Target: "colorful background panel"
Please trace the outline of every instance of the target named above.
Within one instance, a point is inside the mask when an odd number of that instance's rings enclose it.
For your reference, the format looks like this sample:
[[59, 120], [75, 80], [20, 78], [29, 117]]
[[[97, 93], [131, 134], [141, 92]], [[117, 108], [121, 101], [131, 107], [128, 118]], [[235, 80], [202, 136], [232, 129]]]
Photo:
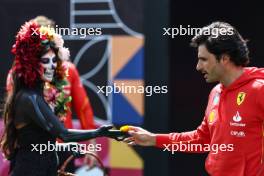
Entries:
[[139, 91], [139, 87], [143, 88], [144, 84], [144, 40], [142, 37], [120, 36], [112, 36], [111, 46], [112, 50], [110, 60], [110, 81], [112, 86], [118, 86], [125, 90], [120, 93], [112, 93], [112, 120], [115, 125], [133, 124], [134, 125], [142, 125], [143, 121], [144, 111], [144, 93], [141, 91]]

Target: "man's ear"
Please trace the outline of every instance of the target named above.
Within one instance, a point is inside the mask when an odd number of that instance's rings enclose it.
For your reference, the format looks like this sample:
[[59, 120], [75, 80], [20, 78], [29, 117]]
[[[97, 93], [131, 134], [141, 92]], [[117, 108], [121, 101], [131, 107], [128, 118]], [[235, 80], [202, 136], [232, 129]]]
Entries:
[[222, 54], [220, 59], [220, 63], [222, 63], [224, 65], [228, 64], [230, 61], [230, 56], [227, 54]]

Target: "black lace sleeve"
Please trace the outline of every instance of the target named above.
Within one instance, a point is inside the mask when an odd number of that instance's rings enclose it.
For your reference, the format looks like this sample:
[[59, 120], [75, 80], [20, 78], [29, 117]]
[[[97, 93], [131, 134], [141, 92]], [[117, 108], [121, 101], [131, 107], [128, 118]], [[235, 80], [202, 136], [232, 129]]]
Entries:
[[93, 138], [101, 136], [98, 130], [82, 130], [66, 129], [63, 125], [59, 120], [57, 116], [55, 116], [53, 112], [45, 101], [43, 97], [34, 92], [25, 92], [20, 98], [20, 106], [16, 107], [21, 109], [17, 111], [19, 112], [24, 112], [25, 115], [31, 118], [32, 122], [33, 121], [41, 127], [49, 132], [54, 136], [58, 138], [59, 138], [65, 142], [75, 142], [92, 139]]

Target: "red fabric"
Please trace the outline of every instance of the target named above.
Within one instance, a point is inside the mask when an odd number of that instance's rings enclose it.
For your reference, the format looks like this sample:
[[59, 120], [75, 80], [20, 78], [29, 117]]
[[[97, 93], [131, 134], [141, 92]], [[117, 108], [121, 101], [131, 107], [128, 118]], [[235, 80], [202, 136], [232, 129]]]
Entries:
[[[159, 134], [156, 138], [156, 146], [164, 148], [166, 144], [170, 144], [182, 142], [192, 144], [194, 143], [205, 144], [209, 143], [211, 146], [215, 144], [221, 145], [222, 144], [233, 144], [233, 151], [219, 151], [215, 154], [211, 151], [210, 151], [206, 160], [205, 166], [208, 173], [213, 176], [251, 176], [255, 175], [264, 176], [264, 162], [264, 137], [263, 139], [264, 131], [263, 132], [264, 122], [264, 69], [252, 68], [245, 68], [242, 75], [228, 87], [219, 84], [213, 88], [209, 96], [208, 104], [202, 124], [196, 130], [189, 132], [165, 134]], [[245, 97], [241, 104], [237, 103], [238, 96], [240, 92], [245, 92]], [[219, 101], [216, 100], [219, 95]], [[214, 113], [215, 115], [209, 115]]]
[[39, 30], [40, 26], [36, 23], [32, 21], [28, 22], [27, 22], [23, 25], [21, 27], [19, 31], [16, 36], [16, 41], [12, 48], [12, 52], [15, 56], [15, 60], [14, 62], [13, 69], [16, 73], [19, 78], [29, 87], [31, 87], [35, 86], [37, 80], [43, 72], [43, 70], [40, 64], [38, 56], [45, 48], [46, 47], [40, 43], [46, 40], [48, 41], [48, 34], [41, 35], [40, 31]]
[[[70, 62], [64, 62], [65, 66], [67, 63], [69, 77], [68, 75], [67, 79], [69, 82], [69, 86], [68, 88], [72, 97], [72, 102], [67, 105], [71, 108], [73, 107], [80, 121], [81, 127], [83, 129], [93, 129], [95, 128], [93, 116], [93, 112], [89, 99], [83, 86], [81, 82], [79, 74], [75, 66], [75, 65]], [[68, 110], [66, 119], [64, 123], [66, 128], [71, 128], [73, 127], [72, 122], [72, 112]]]

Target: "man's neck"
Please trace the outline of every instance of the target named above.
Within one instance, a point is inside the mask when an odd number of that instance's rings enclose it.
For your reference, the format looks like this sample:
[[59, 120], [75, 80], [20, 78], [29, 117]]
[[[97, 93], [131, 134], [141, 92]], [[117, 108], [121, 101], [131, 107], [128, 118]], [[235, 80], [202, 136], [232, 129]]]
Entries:
[[233, 67], [229, 69], [224, 73], [222, 80], [221, 78], [220, 82], [221, 83], [226, 87], [228, 87], [230, 85], [243, 74], [243, 67]]

